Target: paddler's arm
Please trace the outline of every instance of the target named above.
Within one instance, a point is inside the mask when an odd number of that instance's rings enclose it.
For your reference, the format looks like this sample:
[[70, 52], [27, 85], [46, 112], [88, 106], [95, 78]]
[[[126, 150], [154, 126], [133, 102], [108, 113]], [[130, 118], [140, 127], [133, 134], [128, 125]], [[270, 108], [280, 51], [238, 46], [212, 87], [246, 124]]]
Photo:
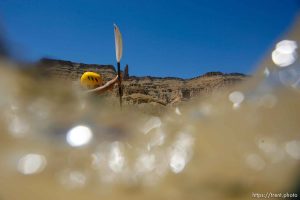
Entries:
[[96, 92], [101, 94], [102, 93], [112, 88], [114, 84], [118, 81], [118, 75], [113, 79], [111, 80], [106, 83], [105, 84], [105, 85], [97, 87], [97, 88], [86, 91], [86, 93], [91, 93]]

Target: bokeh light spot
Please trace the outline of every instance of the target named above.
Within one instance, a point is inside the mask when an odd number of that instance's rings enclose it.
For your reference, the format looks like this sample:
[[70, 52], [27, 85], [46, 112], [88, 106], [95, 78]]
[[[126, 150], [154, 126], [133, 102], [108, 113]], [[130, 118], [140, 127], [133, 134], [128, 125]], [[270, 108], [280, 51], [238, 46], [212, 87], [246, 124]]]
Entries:
[[93, 134], [89, 127], [80, 125], [78, 125], [69, 130], [67, 134], [66, 139], [69, 145], [74, 146], [72, 147], [77, 147], [82, 146], [88, 144], [91, 140], [93, 136]]
[[272, 59], [275, 64], [280, 67], [286, 67], [292, 64], [296, 61], [297, 57], [297, 54], [296, 49], [298, 48], [297, 43], [296, 41], [286, 40], [284, 40], [278, 43], [277, 44], [275, 49], [272, 53]]
[[246, 164], [252, 169], [258, 171], [260, 171], [264, 169], [266, 164], [264, 160], [259, 155], [255, 154], [249, 154], [246, 158]]
[[153, 129], [160, 127], [162, 123], [159, 117], [151, 117], [144, 125], [141, 130], [144, 134], [147, 134], [148, 133]]
[[239, 91], [235, 91], [229, 94], [229, 100], [233, 103], [233, 107], [234, 109], [239, 108], [240, 104], [243, 102], [244, 98], [244, 94], [241, 92]]
[[285, 144], [285, 149], [288, 154], [289, 155], [293, 158], [297, 160], [300, 160], [300, 141], [294, 140], [292, 141], [290, 141]]
[[20, 159], [18, 163], [18, 171], [23, 174], [25, 175], [29, 175], [38, 173], [42, 171], [45, 167], [47, 163], [46, 159], [43, 155], [37, 154], [27, 154]]

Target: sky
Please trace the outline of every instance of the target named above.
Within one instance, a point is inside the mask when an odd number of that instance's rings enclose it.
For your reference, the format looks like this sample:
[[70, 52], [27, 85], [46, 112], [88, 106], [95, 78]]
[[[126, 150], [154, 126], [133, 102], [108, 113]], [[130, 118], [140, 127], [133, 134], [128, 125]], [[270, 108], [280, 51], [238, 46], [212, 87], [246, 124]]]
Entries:
[[149, 75], [153, 76], [191, 78], [210, 71], [235, 72], [251, 74], [256, 67], [273, 47], [276, 41], [280, 40], [290, 27], [300, 8], [299, 0], [199, 0], [103, 0], [63, 0], [0, 0], [0, 23], [11, 52], [14, 57], [30, 61], [36, 61], [44, 57], [67, 60], [84, 63], [95, 64], [112, 64], [116, 66], [113, 26], [113, 22], [119, 26], [123, 39], [123, 56], [121, 62], [122, 69], [128, 63], [130, 75], [142, 76]]

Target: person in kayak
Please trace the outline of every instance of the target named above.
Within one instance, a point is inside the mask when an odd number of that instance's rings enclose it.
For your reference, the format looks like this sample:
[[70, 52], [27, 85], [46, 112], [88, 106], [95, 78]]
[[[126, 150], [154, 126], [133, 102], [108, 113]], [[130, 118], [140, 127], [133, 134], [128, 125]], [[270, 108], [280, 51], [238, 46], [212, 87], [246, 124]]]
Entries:
[[87, 89], [87, 93], [92, 93], [97, 92], [95, 93], [101, 94], [107, 91], [108, 90], [112, 90], [114, 86], [114, 84], [118, 82], [118, 75], [114, 78], [103, 85], [103, 80], [101, 75], [97, 73], [93, 72], [86, 72], [81, 76], [80, 80], [81, 86], [86, 89]]

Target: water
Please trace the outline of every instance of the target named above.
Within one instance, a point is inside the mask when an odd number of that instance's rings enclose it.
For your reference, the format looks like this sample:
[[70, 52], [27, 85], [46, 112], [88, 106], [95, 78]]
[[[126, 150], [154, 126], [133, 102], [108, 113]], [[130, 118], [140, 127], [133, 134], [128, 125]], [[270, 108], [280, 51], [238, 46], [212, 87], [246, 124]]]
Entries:
[[273, 62], [263, 66], [249, 81], [236, 87], [217, 92], [212, 95], [178, 107], [169, 107], [166, 113], [157, 115], [147, 114], [133, 108], [126, 107], [121, 112], [118, 106], [118, 99], [101, 99], [87, 96], [70, 83], [45, 80], [31, 76], [12, 67], [13, 64], [2, 61], [0, 71], [0, 105], [1, 109], [0, 120], [1, 137], [0, 142], [0, 199], [102, 199], [250, 199], [254, 193], [296, 193], [299, 181], [300, 141], [300, 68], [298, 48], [299, 42], [297, 38], [280, 40], [270, 56]]

